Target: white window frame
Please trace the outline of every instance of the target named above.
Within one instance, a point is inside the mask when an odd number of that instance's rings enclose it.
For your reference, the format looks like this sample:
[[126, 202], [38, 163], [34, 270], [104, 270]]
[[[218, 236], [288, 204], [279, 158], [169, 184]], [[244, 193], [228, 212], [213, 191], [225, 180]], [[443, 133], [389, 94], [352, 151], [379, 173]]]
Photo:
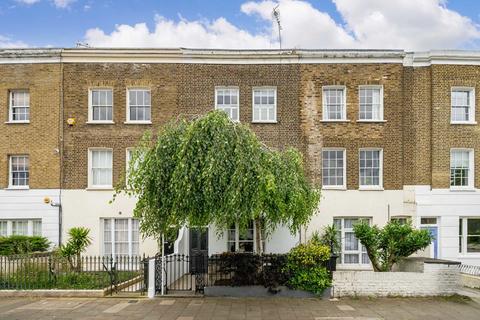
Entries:
[[[474, 87], [470, 87], [454, 86], [455, 87], [451, 87], [450, 94], [450, 123], [453, 124], [477, 124], [476, 120], [475, 119], [475, 89]], [[454, 91], [468, 91], [470, 92], [470, 96], [469, 115], [470, 115], [468, 120], [466, 121], [456, 121], [452, 120], [453, 114], [452, 96]]]
[[[252, 123], [277, 123], [277, 87], [273, 86], [261, 86], [259, 87], [253, 87], [252, 90]], [[274, 104], [273, 106], [274, 118], [273, 120], [269, 120], [255, 119], [254, 117], [256, 104], [255, 106], [255, 92], [263, 90], [273, 90], [274, 92]]]
[[215, 89], [215, 110], [221, 110], [223, 109], [216, 107], [218, 106], [217, 99], [217, 94], [218, 90], [222, 90], [226, 89], [231, 90], [235, 90], [237, 94], [237, 114], [238, 118], [236, 119], [231, 119], [229, 114], [228, 117], [234, 122], [240, 122], [240, 91], [238, 86], [216, 86]]
[[[347, 90], [346, 86], [330, 85], [328, 86], [323, 86], [322, 89], [322, 121], [325, 122], [344, 122], [348, 121], [347, 118], [347, 109], [346, 107], [347, 103], [346, 98], [347, 100]], [[342, 118], [340, 119], [329, 119], [328, 116], [326, 98], [325, 91], [329, 90], [333, 90], [331, 89], [342, 90], [343, 90], [343, 97], [342, 114]]]
[[[24, 189], [29, 189], [30, 177], [30, 160], [29, 155], [25, 154], [20, 154], [16, 155], [9, 155], [8, 159], [9, 163], [9, 172], [8, 189], [15, 189], [19, 190]], [[25, 157], [27, 158], [29, 163], [28, 166], [28, 184], [26, 185], [13, 185], [13, 177], [12, 166], [13, 164], [12, 159], [15, 157]]]
[[[371, 226], [372, 221], [372, 217], [368, 217], [354, 216], [351, 217], [347, 216], [342, 216], [338, 217], [333, 217], [333, 224], [336, 219], [341, 220], [340, 238], [341, 236], [341, 250], [340, 254], [341, 258], [341, 262], [339, 265], [343, 267], [367, 267], [371, 266], [370, 259], [368, 263], [363, 263], [363, 254], [367, 252], [363, 250], [363, 246], [358, 238], [358, 250], [345, 250], [345, 232], [353, 233], [353, 228], [344, 228], [344, 221], [350, 219], [367, 220]], [[355, 254], [359, 255], [359, 263], [345, 263], [345, 257], [344, 259], [345, 254]]]
[[[6, 224], [6, 235], [7, 237], [13, 235], [13, 223], [16, 222], [27, 222], [27, 236], [43, 236], [43, 226], [42, 219], [38, 218], [40, 219], [2, 219], [1, 218], [0, 223], [5, 224]], [[40, 222], [41, 228], [41, 233], [36, 235], [34, 233], [34, 223], [36, 222]]]
[[[9, 109], [8, 114], [9, 112], [8, 119], [8, 123], [30, 123], [30, 91], [27, 89], [15, 89], [9, 91]], [[28, 120], [14, 120], [13, 117], [13, 94], [16, 93], [21, 93], [19, 92], [28, 93], [29, 105], [17, 106], [15, 107], [19, 107], [28, 108]]]
[[[358, 118], [357, 122], [384, 122], [384, 94], [383, 85], [360, 85], [358, 89], [358, 95], [359, 107]], [[361, 102], [360, 93], [362, 89], [376, 89], [380, 90], [380, 95], [379, 118], [377, 119], [362, 119], [360, 118], [361, 112]], [[373, 115], [373, 108], [372, 110], [372, 117]]]
[[[239, 245], [241, 241], [243, 242], [247, 242], [247, 241], [239, 239], [240, 231], [238, 224], [235, 223], [235, 252], [239, 252]], [[253, 253], [258, 252], [257, 247], [257, 238], [256, 225], [257, 224], [253, 223]], [[231, 252], [229, 250], [229, 242], [228, 234], [229, 230], [234, 230], [229, 228], [230, 229], [227, 229], [226, 241], [227, 247], [227, 252]], [[266, 239], [263, 239], [264, 245], [264, 252], [266, 248]]]
[[[88, 188], [86, 189], [104, 189], [109, 190], [113, 189], [113, 165], [114, 161], [113, 156], [114, 158], [113, 149], [111, 148], [106, 148], [96, 147], [94, 148], [89, 148], [88, 151]], [[93, 157], [92, 155], [94, 151], [110, 151], [112, 154], [112, 167], [111, 171], [112, 177], [112, 184], [110, 185], [93, 185]]]
[[[358, 154], [358, 164], [359, 174], [358, 178], [359, 190], [383, 190], [383, 149], [381, 148], [360, 148]], [[379, 151], [379, 185], [362, 185], [361, 182], [361, 174], [360, 157], [361, 151]]]
[[[126, 89], [126, 121], [123, 123], [130, 124], [152, 124], [152, 100], [151, 89], [147, 87], [131, 87]], [[150, 94], [150, 120], [134, 120], [130, 119], [130, 91], [148, 91]], [[112, 96], [112, 103], [113, 101], [113, 94]], [[113, 113], [113, 108], [112, 111]]]
[[[114, 89], [110, 87], [93, 87], [88, 89], [88, 119], [87, 123], [92, 124], [114, 124]], [[112, 112], [112, 119], [110, 120], [93, 120], [93, 107], [92, 103], [93, 91], [111, 91], [112, 95], [112, 106], [111, 104]]]
[[[346, 173], [347, 169], [346, 154], [346, 149], [344, 148], [330, 147], [325, 147], [327, 148], [322, 148], [322, 189], [330, 190], [346, 190]], [[342, 151], [343, 153], [343, 184], [341, 185], [324, 185], [323, 182], [323, 151]]]
[[461, 220], [462, 226], [462, 234], [459, 233], [459, 238], [461, 242], [461, 251], [459, 247], [459, 254], [466, 256], [472, 257], [473, 256], [479, 256], [480, 258], [480, 252], [468, 252], [467, 249], [468, 226], [468, 219], [476, 219], [480, 220], [480, 216], [461, 216], [458, 218], [463, 220]]
[[450, 151], [450, 155], [449, 176], [449, 180], [451, 176], [452, 157], [452, 153], [456, 151], [463, 152], [468, 152], [469, 154], [469, 166], [468, 171], [469, 169], [468, 178], [468, 186], [451, 186], [450, 184], [450, 190], [455, 190], [459, 191], [464, 190], [474, 190], [475, 188], [475, 180], [474, 182], [475, 175], [474, 154], [474, 149], [472, 148], [451, 148]]
[[[133, 222], [134, 218], [112, 218], [106, 217], [101, 219], [101, 238], [102, 256], [106, 256], [105, 249], [105, 237], [104, 233], [105, 229], [105, 220], [111, 220], [111, 228], [110, 232], [111, 236], [112, 251], [111, 256], [115, 257], [118, 256], [115, 251], [115, 220], [128, 220], [128, 257], [134, 256], [133, 251], [133, 244], [138, 242], [138, 248], [139, 252], [135, 254], [135, 256], [140, 255], [140, 235], [137, 240], [133, 239]], [[126, 255], [121, 255], [124, 256]]]

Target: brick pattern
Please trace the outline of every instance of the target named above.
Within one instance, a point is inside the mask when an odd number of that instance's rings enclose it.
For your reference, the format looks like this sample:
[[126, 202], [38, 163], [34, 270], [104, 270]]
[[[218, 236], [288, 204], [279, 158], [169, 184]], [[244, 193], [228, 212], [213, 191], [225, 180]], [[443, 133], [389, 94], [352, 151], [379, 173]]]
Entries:
[[432, 188], [449, 188], [450, 184], [450, 148], [471, 148], [475, 149], [475, 187], [480, 188], [480, 127], [476, 125], [450, 124], [451, 96], [451, 87], [457, 86], [474, 87], [476, 92], [475, 101], [476, 108], [475, 117], [476, 121], [480, 121], [480, 93], [479, 95], [480, 85], [479, 74], [480, 68], [475, 66], [435, 65], [431, 67], [432, 117], [431, 131], [432, 141], [432, 157], [433, 161], [432, 174]]
[[423, 272], [385, 272], [363, 271], [337, 271], [333, 273], [333, 279], [334, 293], [335, 297], [358, 296], [374, 296], [378, 297], [399, 296], [405, 297], [412, 296], [428, 296], [449, 295], [456, 294], [459, 288], [460, 280], [459, 265], [430, 264], [425, 263]]
[[[9, 163], [9, 155], [22, 154], [28, 154], [30, 162], [30, 188], [60, 188], [60, 148], [59, 144], [61, 68], [60, 64], [1, 64], [0, 69], [1, 81], [0, 86], [0, 188], [8, 187]], [[9, 114], [9, 90], [28, 89], [30, 94], [30, 124], [8, 124]]]
[[[347, 163], [347, 189], [358, 189], [359, 183], [359, 149], [368, 147], [383, 148], [383, 183], [384, 189], [402, 189], [403, 183], [402, 135], [403, 75], [403, 66], [396, 64], [370, 64], [366, 65], [348, 64], [318, 64], [316, 65], [301, 65], [300, 102], [302, 115], [301, 124], [306, 143], [306, 152], [309, 174], [317, 184], [321, 184], [321, 151], [323, 147], [341, 147], [346, 149]], [[360, 85], [382, 85], [384, 93], [384, 118], [387, 122], [371, 123], [361, 123], [356, 121], [359, 117], [359, 97], [358, 89]], [[341, 85], [346, 87], [346, 105], [348, 122], [322, 123], [322, 86]]]
[[[146, 130], [155, 131], [170, 120], [180, 116], [193, 117], [214, 109], [214, 95], [216, 86], [239, 86], [240, 121], [249, 124], [259, 137], [269, 146], [273, 148], [296, 147], [301, 150], [303, 138], [299, 126], [300, 112], [298, 106], [298, 65], [245, 65], [139, 64], [64, 64], [64, 121], [72, 117], [76, 119], [76, 126], [65, 127], [64, 170], [63, 189], [82, 189], [88, 186], [88, 148], [97, 147], [113, 148], [113, 181], [115, 185], [124, 173], [125, 167], [126, 148], [134, 146]], [[135, 125], [122, 123], [126, 120], [126, 89], [130, 86], [150, 87], [152, 99], [152, 125]], [[113, 88], [114, 125], [87, 124], [88, 116], [88, 90], [93, 87], [106, 87]], [[277, 124], [252, 124], [252, 88], [259, 86], [277, 86]]]

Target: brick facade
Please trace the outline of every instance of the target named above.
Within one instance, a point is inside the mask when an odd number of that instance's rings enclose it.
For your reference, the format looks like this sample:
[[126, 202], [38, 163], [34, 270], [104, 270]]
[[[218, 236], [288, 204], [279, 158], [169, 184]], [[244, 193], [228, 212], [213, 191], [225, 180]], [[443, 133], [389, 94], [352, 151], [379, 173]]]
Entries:
[[[0, 64], [0, 117], [0, 188], [8, 187], [9, 165], [9, 155], [15, 155], [22, 154], [29, 155], [30, 167], [30, 189], [51, 189], [60, 187], [60, 155], [61, 147], [59, 142], [60, 136], [60, 113], [61, 65], [57, 63], [46, 63], [44, 64]], [[19, 89], [28, 90], [30, 95], [30, 123], [6, 123], [9, 118], [9, 91]]]

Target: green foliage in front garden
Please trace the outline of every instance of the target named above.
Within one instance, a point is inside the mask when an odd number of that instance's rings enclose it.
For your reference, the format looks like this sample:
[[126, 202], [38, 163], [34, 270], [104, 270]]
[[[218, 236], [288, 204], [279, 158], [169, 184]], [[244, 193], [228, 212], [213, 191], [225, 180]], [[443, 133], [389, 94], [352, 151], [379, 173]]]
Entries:
[[136, 196], [138, 200], [134, 212], [135, 217], [140, 218], [140, 230], [144, 236], [160, 237], [185, 225], [196, 226], [215, 225], [218, 230], [225, 230], [235, 223], [244, 231], [253, 220], [259, 233], [256, 248], [261, 254], [262, 250], [262, 240], [279, 225], [288, 226], [293, 235], [309, 221], [317, 208], [320, 197], [319, 192], [311, 186], [305, 175], [302, 154], [296, 149], [272, 150], [264, 145], [247, 125], [231, 121], [223, 111], [212, 111], [206, 115], [189, 122], [184, 120], [177, 121], [163, 127], [155, 138], [147, 134], [133, 153], [126, 181], [117, 186], [117, 194], [121, 192]]
[[331, 281], [329, 273], [324, 265], [330, 258], [330, 251], [329, 247], [314, 241], [310, 241], [309, 243], [300, 245], [294, 248], [288, 253], [285, 271], [289, 274], [288, 285], [295, 289], [305, 290], [317, 294], [321, 294], [327, 287], [331, 286]]
[[422, 230], [414, 229], [410, 223], [404, 224], [400, 224], [398, 221], [392, 220], [382, 229], [375, 225], [371, 227], [367, 222], [362, 222], [354, 225], [354, 229], [355, 235], [366, 248], [370, 260], [375, 271], [385, 272], [386, 271], [391, 271], [394, 264], [420, 250], [424, 249], [432, 242], [433, 238], [428, 230]]
[[27, 253], [36, 252], [44, 252], [48, 250], [50, 243], [47, 238], [39, 236], [29, 236], [17, 235], [13, 235], [8, 237], [0, 237], [0, 255], [4, 256], [9, 255], [23, 254]]
[[71, 268], [77, 271], [81, 271], [81, 253], [85, 251], [87, 247], [91, 244], [91, 239], [89, 235], [90, 230], [88, 228], [80, 227], [75, 227], [68, 230], [69, 240], [65, 244], [60, 247], [59, 252], [60, 256], [67, 259], [69, 263]]

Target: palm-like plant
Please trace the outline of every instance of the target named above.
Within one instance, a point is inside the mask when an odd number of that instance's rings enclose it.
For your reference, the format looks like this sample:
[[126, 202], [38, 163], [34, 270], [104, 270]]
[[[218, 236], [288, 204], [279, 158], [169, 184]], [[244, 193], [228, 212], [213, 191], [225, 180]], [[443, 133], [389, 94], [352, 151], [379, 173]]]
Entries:
[[[67, 259], [72, 269], [77, 271], [81, 271], [81, 253], [85, 251], [87, 247], [91, 244], [91, 239], [89, 235], [90, 230], [88, 228], [80, 227], [70, 228], [68, 234], [70, 238], [65, 245], [60, 247], [60, 255]], [[74, 263], [73, 258], [76, 257], [76, 263]]]

